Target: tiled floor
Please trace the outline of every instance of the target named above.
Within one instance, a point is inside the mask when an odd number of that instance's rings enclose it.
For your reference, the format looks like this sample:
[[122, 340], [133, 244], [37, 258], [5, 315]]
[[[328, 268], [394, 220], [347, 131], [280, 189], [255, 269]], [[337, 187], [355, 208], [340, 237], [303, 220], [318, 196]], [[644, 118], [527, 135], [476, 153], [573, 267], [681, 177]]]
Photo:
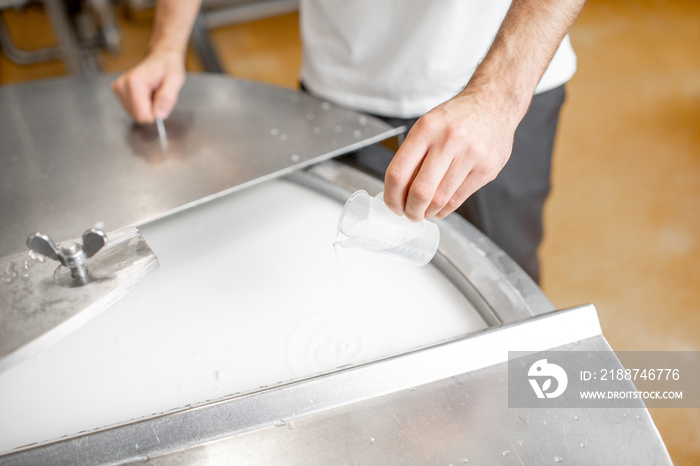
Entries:
[[[616, 350], [700, 350], [700, 3], [695, 0], [590, 0], [570, 34], [579, 58], [579, 71], [571, 82], [556, 149], [553, 192], [547, 208], [547, 232], [542, 253], [545, 291], [559, 309], [588, 302], [596, 305], [607, 338]], [[296, 14], [216, 30], [212, 35], [228, 73], [294, 88], [301, 57]], [[677, 465], [700, 464], [700, 409], [655, 409], [650, 411]], [[104, 71], [121, 71], [136, 63], [145, 52], [151, 19], [148, 11], [123, 22], [122, 54], [102, 57]], [[42, 11], [33, 8], [20, 14], [8, 14], [11, 32], [20, 45], [29, 48], [52, 42]], [[60, 62], [19, 67], [0, 57], [0, 85], [64, 74]], [[192, 70], [199, 70], [197, 59], [191, 53], [187, 66]]]

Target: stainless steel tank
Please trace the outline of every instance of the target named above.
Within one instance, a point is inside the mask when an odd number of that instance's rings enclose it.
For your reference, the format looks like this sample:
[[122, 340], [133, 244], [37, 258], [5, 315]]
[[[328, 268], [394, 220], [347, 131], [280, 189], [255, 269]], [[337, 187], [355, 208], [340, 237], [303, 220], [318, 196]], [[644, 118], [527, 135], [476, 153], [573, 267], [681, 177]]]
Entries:
[[[134, 127], [109, 93], [110, 77], [53, 80], [0, 89], [1, 190], [0, 287], [0, 409], [1, 427], [0, 464], [120, 464], [124, 463], [363, 464], [621, 464], [653, 459], [655, 464], [670, 464], [670, 458], [643, 403], [627, 409], [527, 409], [508, 406], [508, 351], [610, 351], [592, 305], [557, 312], [545, 295], [507, 255], [457, 215], [438, 222], [442, 238], [436, 259], [423, 268], [333, 250], [334, 225], [343, 202], [354, 190], [382, 191], [382, 181], [331, 158], [394, 135], [398, 131], [378, 121], [295, 92], [219, 76], [190, 75], [176, 112], [166, 123], [168, 146], [162, 146], [155, 127]], [[88, 272], [78, 279], [67, 267], [26, 252], [25, 237], [38, 230], [62, 242], [97, 224], [107, 231], [108, 242], [84, 261]], [[90, 235], [75, 242], [90, 250]], [[637, 421], [619, 425], [620, 415]]]

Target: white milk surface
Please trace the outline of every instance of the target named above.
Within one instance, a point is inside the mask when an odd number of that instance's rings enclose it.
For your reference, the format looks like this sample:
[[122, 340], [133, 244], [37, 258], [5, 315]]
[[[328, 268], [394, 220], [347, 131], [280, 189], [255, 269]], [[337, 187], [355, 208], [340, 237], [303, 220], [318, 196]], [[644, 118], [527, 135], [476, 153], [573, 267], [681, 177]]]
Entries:
[[160, 269], [96, 318], [36, 356], [0, 374], [0, 452], [177, 408], [327, 371], [347, 364], [365, 362], [456, 337], [487, 327], [472, 306], [434, 266], [416, 267], [381, 255], [337, 247], [332, 246], [342, 205], [313, 191], [286, 181], [271, 181], [141, 227], [141, 233], [160, 259]]

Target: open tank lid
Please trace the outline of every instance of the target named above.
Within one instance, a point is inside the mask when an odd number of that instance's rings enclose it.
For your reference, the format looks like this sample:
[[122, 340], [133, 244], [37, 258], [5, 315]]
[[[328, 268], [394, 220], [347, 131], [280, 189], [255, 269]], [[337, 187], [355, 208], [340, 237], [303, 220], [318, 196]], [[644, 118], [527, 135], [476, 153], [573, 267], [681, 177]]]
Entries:
[[[177, 107], [165, 123], [167, 144], [160, 139], [156, 125], [136, 125], [120, 106], [109, 88], [115, 76], [75, 77], [0, 87], [0, 219], [0, 346], [0, 371], [37, 352], [98, 314], [158, 267], [157, 258], [134, 227], [249, 186], [360, 148], [397, 134], [403, 128], [394, 128], [377, 119], [338, 107], [299, 92], [219, 75], [191, 74], [182, 90]], [[57, 263], [28, 254], [27, 237], [38, 231], [59, 243], [78, 236], [91, 226], [109, 231], [105, 247], [86, 262], [89, 275], [82, 283], [74, 282]]]
[[303, 93], [255, 82], [210, 74], [191, 74], [187, 79], [174, 112], [165, 122], [167, 145], [161, 144], [155, 125], [137, 126], [120, 106], [110, 89], [114, 75], [48, 80], [0, 88], [0, 215], [0, 257], [26, 250], [26, 237], [36, 231], [46, 233], [58, 241], [79, 236], [85, 229], [98, 223], [108, 230], [138, 225], [239, 189], [360, 148], [395, 135], [400, 131], [375, 118], [332, 105]]

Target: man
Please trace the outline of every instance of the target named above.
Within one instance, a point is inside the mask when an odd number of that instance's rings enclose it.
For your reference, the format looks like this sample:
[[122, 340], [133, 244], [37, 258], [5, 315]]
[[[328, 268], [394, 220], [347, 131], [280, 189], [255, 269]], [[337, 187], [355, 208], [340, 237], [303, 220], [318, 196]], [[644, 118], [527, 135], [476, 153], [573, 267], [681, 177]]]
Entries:
[[[385, 203], [394, 211], [416, 221], [426, 218], [443, 218], [458, 209], [516, 260], [536, 280], [540, 279], [537, 249], [542, 237], [542, 209], [549, 190], [550, 159], [558, 115], [564, 96], [563, 84], [574, 74], [576, 63], [567, 34], [586, 0], [432, 0], [300, 0], [300, 28], [304, 49], [304, 60], [299, 79], [310, 93], [341, 105], [383, 117], [406, 119], [411, 129], [385, 172]], [[137, 66], [117, 79], [112, 87], [124, 106], [142, 124], [170, 114], [185, 78], [184, 59], [190, 30], [199, 7], [199, 1], [160, 0], [157, 5], [154, 28], [147, 57]]]

